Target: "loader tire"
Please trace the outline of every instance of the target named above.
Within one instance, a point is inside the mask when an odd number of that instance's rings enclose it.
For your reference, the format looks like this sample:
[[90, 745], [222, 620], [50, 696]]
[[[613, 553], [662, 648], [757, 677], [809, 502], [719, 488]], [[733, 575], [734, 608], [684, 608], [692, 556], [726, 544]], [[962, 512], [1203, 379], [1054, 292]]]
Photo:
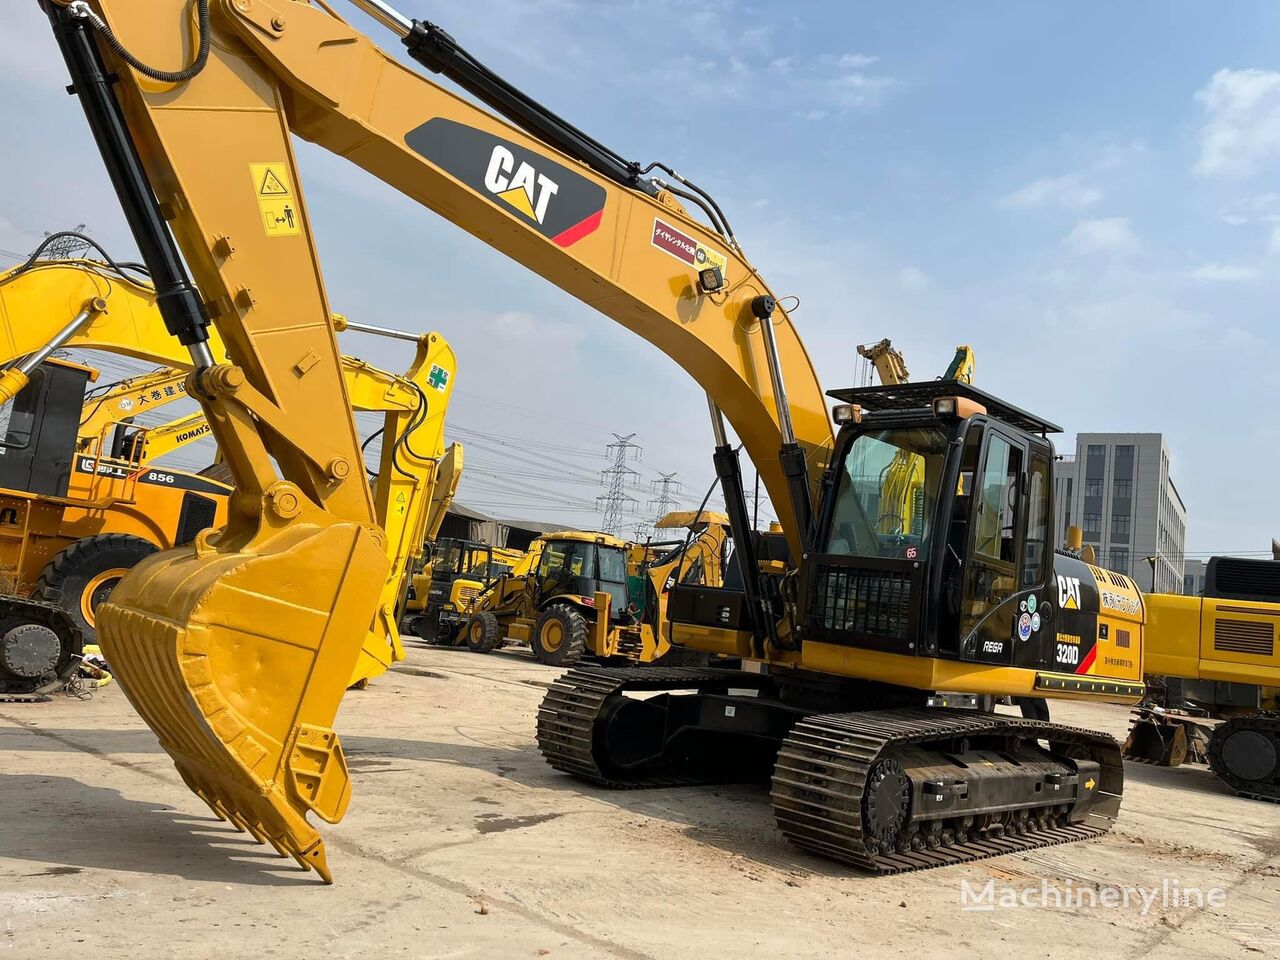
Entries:
[[535, 622], [530, 641], [531, 648], [536, 658], [544, 664], [560, 666], [576, 663], [583, 655], [586, 649], [590, 626], [584, 615], [577, 608], [565, 603], [555, 603], [546, 608]]
[[474, 653], [486, 654], [497, 648], [503, 640], [503, 631], [499, 620], [493, 613], [487, 612], [475, 614], [468, 620], [466, 628], [466, 643], [469, 650]]
[[106, 599], [124, 574], [159, 549], [155, 544], [142, 538], [126, 534], [99, 534], [75, 541], [53, 557], [45, 567], [36, 585], [34, 597], [63, 608], [83, 633], [85, 645], [97, 643], [95, 610]]

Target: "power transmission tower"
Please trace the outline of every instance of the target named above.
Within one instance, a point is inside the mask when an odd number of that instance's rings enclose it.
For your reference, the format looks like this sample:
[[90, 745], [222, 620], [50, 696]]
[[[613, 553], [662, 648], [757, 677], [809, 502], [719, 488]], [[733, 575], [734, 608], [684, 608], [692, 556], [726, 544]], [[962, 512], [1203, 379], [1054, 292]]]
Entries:
[[[88, 242], [72, 236], [62, 236], [50, 243], [43, 251], [42, 258], [49, 260], [63, 260], [72, 259], [88, 250], [91, 246]], [[86, 233], [86, 224], [80, 223], [70, 232], [81, 233]], [[50, 232], [46, 231], [43, 235], [47, 238], [51, 236]]]
[[679, 502], [675, 495], [682, 485], [676, 479], [677, 473], [664, 474], [660, 473], [659, 478], [651, 481], [651, 490], [658, 495], [648, 501], [649, 515], [654, 519], [636, 523], [634, 529], [634, 538], [637, 543], [651, 539], [653, 535], [658, 521], [671, 511]]
[[607, 488], [607, 492], [597, 498], [597, 507], [603, 515], [602, 532], [617, 536], [621, 533], [624, 513], [635, 513], [636, 500], [624, 491], [636, 486], [637, 471], [627, 465], [627, 461], [637, 459], [643, 448], [631, 442], [635, 433], [624, 436], [613, 433], [615, 441], [606, 447], [606, 456], [612, 464], [601, 472], [601, 483]]

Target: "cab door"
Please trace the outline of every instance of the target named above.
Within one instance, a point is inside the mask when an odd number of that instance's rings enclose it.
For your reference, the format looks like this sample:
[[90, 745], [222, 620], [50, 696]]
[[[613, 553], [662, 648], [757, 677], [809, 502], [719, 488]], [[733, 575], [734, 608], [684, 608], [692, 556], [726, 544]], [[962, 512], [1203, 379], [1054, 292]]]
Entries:
[[1012, 664], [1015, 637], [1021, 613], [1018, 609], [1019, 577], [1026, 511], [1025, 500], [1028, 453], [1025, 441], [993, 425], [986, 430], [982, 460], [974, 484], [961, 621], [961, 659], [1000, 664]]

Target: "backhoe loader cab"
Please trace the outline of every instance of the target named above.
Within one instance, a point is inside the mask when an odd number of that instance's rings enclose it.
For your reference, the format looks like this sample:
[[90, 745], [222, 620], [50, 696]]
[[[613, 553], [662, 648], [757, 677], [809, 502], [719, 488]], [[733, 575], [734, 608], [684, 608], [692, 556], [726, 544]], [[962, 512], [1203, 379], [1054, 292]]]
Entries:
[[471, 601], [503, 574], [510, 573], [523, 555], [517, 551], [495, 548], [485, 542], [455, 538], [443, 538], [430, 547], [430, 553], [412, 576], [410, 596], [406, 605], [405, 630], [430, 643], [452, 644], [469, 614]]
[[564, 531], [544, 535], [535, 542], [524, 562], [478, 595], [472, 605], [464, 639], [473, 652], [488, 652], [507, 640], [527, 642], [538, 660], [553, 665], [570, 664], [587, 655], [603, 659], [618, 657], [647, 660], [656, 657], [655, 633], [639, 618], [640, 604], [629, 597], [628, 554], [631, 544], [600, 532]]

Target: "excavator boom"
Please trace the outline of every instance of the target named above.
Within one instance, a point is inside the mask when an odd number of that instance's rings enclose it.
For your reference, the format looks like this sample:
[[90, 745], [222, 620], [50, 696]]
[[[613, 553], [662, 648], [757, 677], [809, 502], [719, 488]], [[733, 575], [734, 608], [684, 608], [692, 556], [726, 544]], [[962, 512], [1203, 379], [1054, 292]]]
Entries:
[[[1047, 661], [1050, 613], [1081, 636], [1129, 648], [1139, 626], [1125, 582], [1109, 584], [1120, 615], [1079, 591], [1097, 575], [1048, 553], [1045, 535], [1054, 425], [957, 381], [838, 392], [839, 449], [821, 388], [795, 326], [749, 262], [712, 197], [665, 166], [632, 164], [505, 83], [434, 24], [406, 19], [380, 0], [352, 0], [400, 37], [409, 56], [503, 114], [504, 122], [399, 63], [317, 0], [42, 0], [122, 206], [154, 281], [167, 329], [192, 353], [193, 385], [238, 487], [227, 529], [145, 562], [124, 579], [102, 611], [102, 640], [123, 687], [193, 788], [214, 810], [329, 878], [321, 838], [305, 817], [341, 818], [351, 791], [333, 717], [371, 612], [384, 611], [389, 557], [345, 402], [332, 323], [290, 137], [295, 134], [347, 159], [634, 332], [678, 362], [707, 393], [739, 587], [673, 590], [673, 638], [697, 649], [768, 661], [769, 673], [682, 673], [690, 695], [646, 699], [628, 743], [628, 689], [667, 689], [641, 677], [571, 673], [553, 685], [539, 717], [539, 745], [553, 766], [610, 786], [688, 778], [698, 751], [667, 741], [669, 700], [725, 719], [705, 741], [711, 766], [734, 758], [717, 740], [739, 721], [781, 737], [774, 791], [780, 827], [800, 845], [871, 869], [898, 870], [991, 854], [985, 838], [1010, 830], [1015, 850], [1096, 834], [1118, 812], [1121, 777], [1114, 743], [1081, 730], [905, 710], [934, 688], [1017, 695], [1044, 688], [1122, 700], [1141, 694], [1140, 655], [1096, 657], [1126, 664], [1124, 677], [1079, 675]], [[876, 481], [895, 448], [925, 463], [924, 484], [899, 516], [881, 511]], [[783, 522], [775, 539], [753, 531], [726, 419], [742, 442]], [[915, 789], [950, 804], [941, 818], [905, 800]], [[207, 345], [210, 321], [226, 343], [229, 363], [217, 363]], [[621, 770], [612, 761], [643, 743], [659, 751]], [[830, 701], [866, 711], [848, 722], [823, 719]], [[1024, 522], [1000, 521], [1006, 510], [1031, 509], [1040, 533]], [[972, 781], [927, 779], [953, 767], [977, 771]], [[979, 460], [983, 497], [1000, 496], [974, 512]], [[711, 228], [689, 215], [682, 201], [699, 206]], [[981, 576], [959, 577], [962, 553]], [[847, 816], [882, 802], [883, 816]], [[1025, 508], [1012, 491], [1041, 491]], [[867, 690], [888, 706], [866, 712]]]

